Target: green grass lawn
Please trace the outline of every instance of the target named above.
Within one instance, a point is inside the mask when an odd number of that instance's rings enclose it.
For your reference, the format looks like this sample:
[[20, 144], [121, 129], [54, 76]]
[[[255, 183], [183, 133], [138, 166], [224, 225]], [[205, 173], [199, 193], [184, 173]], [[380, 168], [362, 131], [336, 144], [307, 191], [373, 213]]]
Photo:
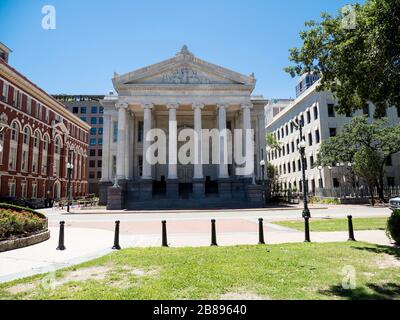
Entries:
[[[344, 231], [348, 230], [348, 222], [347, 218], [343, 219], [310, 219], [310, 231]], [[382, 217], [377, 218], [353, 218], [353, 224], [354, 230], [385, 230], [388, 218]], [[304, 229], [304, 220], [294, 220], [292, 221], [286, 221], [272, 222], [275, 224], [294, 229], [301, 231], [305, 230]]]
[[[322, 244], [311, 243], [259, 246], [217, 247], [201, 248], [164, 248], [126, 249], [80, 265], [52, 273], [30, 277], [0, 285], [0, 299], [192, 299], [252, 299], [256, 298], [267, 299], [400, 299], [400, 249], [362, 243], [343, 242]], [[342, 290], [343, 268], [350, 265], [356, 269], [356, 290]]]

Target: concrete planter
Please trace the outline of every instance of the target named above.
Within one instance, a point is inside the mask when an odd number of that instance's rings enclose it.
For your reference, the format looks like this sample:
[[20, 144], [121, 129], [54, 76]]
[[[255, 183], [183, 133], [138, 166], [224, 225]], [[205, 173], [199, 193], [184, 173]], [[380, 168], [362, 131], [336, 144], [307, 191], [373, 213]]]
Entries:
[[21, 248], [40, 243], [49, 239], [50, 237], [50, 230], [46, 230], [41, 232], [27, 237], [9, 240], [1, 241], [0, 244], [0, 252], [4, 252], [7, 251]]

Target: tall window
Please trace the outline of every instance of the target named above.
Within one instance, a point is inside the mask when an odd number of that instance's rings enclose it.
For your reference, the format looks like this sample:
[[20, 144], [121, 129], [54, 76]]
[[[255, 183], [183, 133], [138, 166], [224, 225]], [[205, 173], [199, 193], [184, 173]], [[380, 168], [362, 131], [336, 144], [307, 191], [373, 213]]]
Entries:
[[60, 175], [60, 163], [61, 145], [61, 141], [59, 137], [56, 137], [55, 141], [54, 162], [54, 168], [55, 174], [58, 178]]
[[112, 158], [112, 177], [115, 177], [116, 175], [116, 166], [117, 160], [115, 155], [113, 155]]
[[318, 118], [318, 107], [316, 106], [314, 106], [313, 110], [314, 116], [314, 120], [317, 120]]
[[25, 145], [29, 145], [30, 137], [30, 131], [28, 127], [26, 127], [24, 128], [23, 137], [23, 142]]
[[328, 116], [331, 117], [335, 117], [335, 111], [334, 104], [328, 104]]
[[27, 150], [23, 150], [22, 153], [21, 170], [25, 172], [29, 171], [28, 170], [28, 158], [29, 152]]
[[49, 142], [49, 137], [46, 135], [45, 134], [43, 141], [42, 161], [42, 165], [41, 170], [42, 175], [46, 175], [47, 173], [47, 158]]
[[8, 185], [8, 191], [9, 197], [15, 197], [15, 180], [9, 180]]
[[118, 122], [114, 121], [113, 122], [113, 141], [114, 143], [117, 142], [118, 138]]
[[24, 199], [28, 198], [27, 197], [27, 186], [26, 182], [22, 182], [21, 185], [21, 197]]
[[14, 122], [11, 127], [11, 140], [17, 142], [18, 140], [19, 128], [17, 123], [15, 122]]
[[144, 135], [143, 121], [139, 121], [138, 124], [138, 142], [143, 142], [143, 133]]
[[97, 106], [92, 106], [91, 109], [91, 113], [96, 114], [97, 112]]
[[2, 164], [3, 156], [4, 140], [4, 136], [3, 132], [0, 132], [0, 164]]
[[17, 147], [13, 145], [10, 146], [9, 157], [9, 170], [16, 170], [17, 156]]
[[37, 198], [37, 185], [38, 184], [34, 183], [32, 185], [32, 198], [35, 198], [33, 199]]
[[28, 114], [31, 114], [31, 107], [32, 101], [30, 97], [27, 97], [27, 105], [26, 109]]
[[320, 133], [318, 129], [315, 131], [315, 137], [317, 145], [319, 142], [320, 144]]
[[335, 137], [337, 135], [337, 131], [336, 128], [329, 128], [329, 131], [330, 137]]
[[8, 101], [9, 85], [4, 82], [3, 81], [2, 95], [2, 99], [3, 101], [8, 102]]

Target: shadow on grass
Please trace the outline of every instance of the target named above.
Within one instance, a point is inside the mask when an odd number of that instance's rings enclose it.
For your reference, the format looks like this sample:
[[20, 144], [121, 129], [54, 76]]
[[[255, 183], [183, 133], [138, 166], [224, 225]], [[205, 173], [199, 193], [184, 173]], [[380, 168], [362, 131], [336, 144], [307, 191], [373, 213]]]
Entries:
[[367, 251], [376, 254], [385, 254], [393, 256], [398, 259], [400, 260], [400, 247], [398, 246], [391, 247], [389, 246], [380, 245], [376, 245], [373, 247], [369, 247], [365, 246], [361, 247], [353, 247], [353, 249]]
[[338, 285], [334, 286], [333, 285], [330, 289], [318, 291], [322, 294], [329, 296], [335, 296], [349, 299], [350, 300], [396, 300], [400, 299], [400, 285], [391, 282], [380, 285], [369, 283], [365, 287], [359, 288], [353, 290], [349, 290], [343, 289], [343, 287]]

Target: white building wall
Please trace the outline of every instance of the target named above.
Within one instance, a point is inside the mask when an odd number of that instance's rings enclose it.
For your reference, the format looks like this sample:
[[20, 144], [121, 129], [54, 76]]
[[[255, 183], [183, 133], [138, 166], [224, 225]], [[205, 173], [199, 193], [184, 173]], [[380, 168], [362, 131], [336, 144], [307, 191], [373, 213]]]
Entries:
[[[291, 133], [290, 126], [290, 122], [297, 117], [304, 116], [305, 124], [303, 130], [307, 145], [305, 150], [307, 163], [306, 178], [308, 181], [308, 190], [312, 191], [314, 187], [318, 188], [321, 180], [324, 188], [333, 188], [335, 178], [341, 186], [351, 184], [347, 177], [351, 169], [346, 163], [343, 167], [325, 168], [320, 170], [316, 167], [312, 168], [311, 163], [311, 157], [316, 161], [320, 146], [322, 141], [330, 137], [330, 128], [335, 128], [338, 134], [341, 130], [343, 125], [350, 122], [352, 118], [337, 114], [333, 117], [329, 117], [328, 110], [328, 105], [336, 103], [331, 93], [327, 92], [317, 92], [315, 89], [317, 84], [315, 84], [294, 101], [290, 107], [286, 108], [280, 113], [270, 122], [266, 126], [266, 132], [275, 134], [284, 149], [289, 144], [290, 151], [285, 150], [285, 155], [281, 150], [281, 155], [277, 152], [277, 157], [274, 156], [275, 152], [270, 151], [268, 157], [269, 161], [280, 170], [280, 181], [283, 188], [295, 188], [300, 189], [301, 171], [299, 165], [300, 155], [297, 147], [299, 136], [299, 131], [295, 129]], [[386, 178], [394, 178], [396, 185], [400, 185], [400, 155], [397, 154], [392, 157], [393, 166], [386, 167]], [[387, 115], [391, 124], [400, 122], [396, 108], [389, 108]], [[374, 106], [370, 104], [370, 119], [373, 120]], [[311, 121], [307, 122], [307, 111], [311, 112]], [[308, 134], [311, 133], [313, 140], [311, 146], [309, 143]], [[320, 142], [316, 142], [316, 132], [319, 131], [320, 137]], [[318, 111], [318, 118], [314, 118], [314, 106]], [[354, 115], [362, 115], [363, 111], [359, 110]], [[292, 150], [292, 141], [295, 145], [295, 151]], [[295, 169], [293, 172], [293, 160], [295, 163]], [[288, 136], [286, 133], [286, 126], [288, 126]], [[290, 163], [290, 173], [288, 169], [288, 163]], [[282, 138], [282, 128], [285, 133]], [[389, 181], [385, 179], [386, 185]], [[286, 166], [286, 173], [283, 167]]]

